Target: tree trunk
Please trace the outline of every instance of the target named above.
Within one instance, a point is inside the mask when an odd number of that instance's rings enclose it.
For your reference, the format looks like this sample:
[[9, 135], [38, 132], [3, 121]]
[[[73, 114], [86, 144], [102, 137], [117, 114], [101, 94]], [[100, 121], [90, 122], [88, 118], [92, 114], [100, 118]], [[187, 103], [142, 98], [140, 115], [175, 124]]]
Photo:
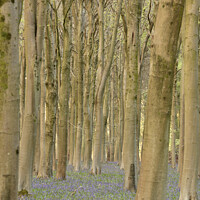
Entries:
[[55, 88], [54, 71], [54, 67], [51, 59], [53, 54], [52, 51], [53, 51], [51, 41], [51, 37], [50, 33], [52, 29], [49, 25], [49, 16], [48, 14], [47, 24], [46, 22], [45, 43], [45, 58], [46, 78], [46, 84], [45, 82], [46, 88], [46, 111], [45, 132], [45, 172], [47, 177], [51, 177], [53, 174], [52, 168], [53, 158], [53, 141], [54, 133], [55, 117], [56, 119], [55, 112], [55, 107], [56, 93]]
[[168, 0], [160, 0], [155, 25], [154, 38], [152, 44], [151, 64], [150, 73], [148, 95], [146, 110], [146, 115], [144, 136], [143, 143], [142, 161], [141, 166], [140, 175], [136, 197], [136, 200], [148, 199], [149, 200], [157, 200], [166, 199], [168, 155], [168, 145], [169, 127], [172, 98], [172, 92], [174, 68], [176, 57], [177, 46], [181, 23], [184, 4], [184, 1], [173, 1], [173, 3]]
[[23, 124], [24, 112], [25, 96], [25, 75], [26, 67], [25, 52], [25, 48], [23, 45], [21, 52], [22, 53], [21, 56], [21, 64], [20, 62], [21, 66], [20, 79], [20, 137], [21, 139], [22, 131]]
[[[136, 138], [137, 136], [137, 128], [136, 124], [137, 116], [137, 104], [138, 82], [138, 62], [139, 40], [139, 33], [140, 11], [140, 7], [139, 9], [140, 4], [138, 0], [133, 1], [129, 1], [127, 12], [127, 53], [128, 57], [127, 64], [127, 73], [126, 88], [126, 92], [125, 97], [126, 95], [125, 118], [125, 125], [124, 129], [125, 133], [124, 142], [124, 158], [125, 180], [124, 189], [129, 190], [135, 192], [137, 184], [137, 150], [136, 152], [137, 144]], [[130, 13], [135, 13], [135, 15], [130, 15]]]
[[121, 69], [120, 70], [119, 87], [119, 105], [120, 103], [119, 108], [120, 106], [119, 116], [120, 132], [120, 157], [119, 162], [120, 160], [120, 167], [122, 164], [122, 155], [124, 136], [124, 102], [123, 85], [123, 80], [124, 72], [124, 68], [121, 61], [122, 61], [120, 56], [120, 65]]
[[72, 90], [71, 99], [71, 109], [70, 124], [70, 154], [69, 165], [73, 165], [74, 151], [74, 142], [75, 126], [75, 79], [76, 78], [72, 77], [72, 87], [71, 92]]
[[46, 94], [45, 89], [45, 65], [44, 60], [41, 65], [40, 74], [40, 89], [41, 93], [40, 98], [40, 161], [39, 168], [38, 177], [42, 177], [42, 178], [46, 177], [45, 162], [46, 161], [45, 158], [45, 98]]
[[185, 106], [185, 128], [184, 147], [183, 168], [181, 182], [180, 200], [197, 200], [197, 177], [198, 173], [199, 137], [199, 112], [197, 108], [199, 106], [198, 87], [198, 18], [199, 14], [198, 12], [199, 4], [199, 0], [190, 1], [186, 0], [185, 9], [185, 22], [184, 45], [184, 84]]
[[[100, 72], [97, 75], [97, 82], [96, 103], [96, 132], [94, 136], [94, 150], [93, 154], [92, 171], [93, 174], [101, 174], [101, 165], [100, 161], [101, 157], [101, 142], [103, 127], [103, 97], [106, 81], [109, 74], [110, 68], [112, 63], [114, 52], [117, 33], [117, 30], [119, 22], [120, 12], [121, 14], [122, 2], [124, 0], [119, 0], [118, 3], [117, 8], [117, 12], [113, 31], [111, 45], [110, 51], [108, 57], [108, 61], [106, 66], [104, 70], [104, 64], [103, 42], [104, 44], [103, 37], [103, 9], [103, 5], [104, 1], [100, 0], [99, 3], [99, 28], [100, 32], [99, 33], [100, 37], [99, 42], [99, 56], [98, 60], [99, 68]], [[103, 70], [102, 72], [101, 74], [101, 70]]]
[[[127, 71], [126, 67], [128, 64], [128, 57], [127, 53], [128, 55], [127, 42], [127, 25], [126, 20], [124, 15], [122, 13], [122, 18], [124, 30], [124, 66], [125, 66], [123, 70], [124, 70], [123, 75], [123, 98], [124, 106], [123, 104], [124, 116], [124, 125], [125, 123], [125, 113], [126, 97], [126, 89]], [[124, 126], [123, 128], [123, 134], [122, 151], [122, 159], [120, 167], [120, 169], [124, 169], [124, 163], [125, 147], [125, 142], [124, 137], [125, 139], [125, 134], [126, 134], [124, 130]]]
[[115, 126], [114, 119], [115, 121], [114, 108], [114, 84], [115, 86], [114, 79], [114, 69], [111, 74], [112, 74], [110, 86], [111, 90], [110, 106], [110, 124], [111, 122], [110, 127], [111, 127], [110, 132], [110, 140], [111, 138], [110, 143], [110, 161], [113, 162], [114, 160], [114, 152], [115, 142], [114, 144], [115, 140], [114, 142], [115, 134]]
[[103, 113], [103, 134], [102, 139], [101, 154], [101, 162], [104, 163], [105, 161], [105, 150], [106, 146], [105, 143], [107, 131], [107, 127], [108, 111], [108, 107], [109, 93], [107, 87], [108, 89], [108, 84], [107, 86], [106, 91], [104, 95]]
[[79, 0], [79, 6], [78, 25], [78, 34], [77, 43], [78, 59], [77, 68], [78, 66], [77, 72], [78, 70], [78, 113], [77, 129], [76, 146], [76, 152], [75, 150], [76, 155], [75, 156], [76, 160], [75, 167], [75, 171], [79, 171], [80, 170], [81, 154], [82, 135], [83, 117], [83, 69], [82, 50], [82, 36], [83, 32], [82, 28], [83, 24], [83, 1], [81, 0]]
[[[175, 168], [176, 166], [176, 148], [175, 141], [176, 143], [175, 132], [176, 116], [176, 77], [174, 77], [173, 86], [172, 101], [171, 122], [171, 160], [172, 168]], [[175, 70], [175, 75], [177, 71], [178, 70]]]
[[90, 127], [90, 116], [91, 114], [89, 98], [90, 99], [91, 78], [91, 74], [90, 72], [92, 68], [92, 60], [93, 42], [92, 38], [93, 30], [93, 16], [92, 12], [93, 6], [93, 1], [91, 0], [89, 0], [87, 5], [88, 19], [88, 34], [87, 38], [86, 55], [86, 62], [85, 81], [85, 85], [86, 85], [84, 93], [84, 122], [85, 142], [84, 161], [84, 167], [85, 169], [89, 169], [90, 168], [91, 156], [91, 147], [92, 145]]
[[[179, 178], [179, 188], [181, 184], [181, 181], [183, 165], [184, 147], [184, 132], [185, 122], [185, 108], [184, 91], [184, 62], [183, 60], [181, 71], [181, 78], [180, 95], [180, 126], [179, 147], [178, 165], [178, 170], [180, 175]], [[181, 34], [183, 34], [183, 28], [182, 29]], [[184, 49], [184, 41], [182, 44]], [[183, 18], [183, 22], [184, 22], [184, 16]], [[182, 22], [182, 28], [183, 26], [183, 24]]]
[[69, 90], [70, 62], [71, 48], [70, 46], [69, 27], [70, 12], [68, 12], [68, 9], [70, 9], [70, 0], [66, 1], [63, 0], [63, 16], [65, 16], [64, 25], [64, 37], [63, 56], [62, 67], [60, 84], [59, 91], [59, 104], [60, 108], [59, 113], [59, 124], [58, 145], [58, 161], [56, 177], [58, 179], [65, 179], [66, 177], [66, 172], [67, 152], [67, 134], [68, 104], [69, 94]]
[[35, 109], [34, 78], [34, 68], [36, 60], [36, 45], [35, 30], [36, 6], [36, 0], [25, 0], [24, 11], [24, 20], [25, 22], [24, 26], [25, 36], [25, 44], [26, 66], [26, 75], [27, 79], [26, 80], [25, 97], [25, 101], [24, 118], [22, 136], [20, 142], [19, 166], [19, 181], [18, 190], [20, 191], [24, 189], [30, 192], [32, 180], [33, 167], [34, 149], [34, 127]]
[[17, 200], [18, 171], [19, 138], [20, 134], [19, 123], [19, 110], [20, 112], [19, 103], [19, 78], [20, 74], [19, 59], [19, 47], [18, 42], [19, 37], [18, 22], [18, 7], [16, 2], [5, 1], [1, 1], [0, 4], [0, 57], [0, 159], [0, 199], [5, 200]]
[[46, 0], [36, 0], [36, 11], [37, 9], [36, 16], [36, 62], [34, 68], [34, 79], [35, 107], [35, 118], [34, 129], [36, 133], [35, 149], [34, 156], [35, 154], [34, 162], [34, 166], [35, 174], [39, 174], [40, 162], [40, 137], [41, 139], [40, 132], [41, 128], [40, 127], [40, 105], [41, 99], [40, 101], [41, 96], [40, 79], [40, 75], [42, 60], [44, 33], [44, 28], [46, 20], [45, 18], [46, 16]]

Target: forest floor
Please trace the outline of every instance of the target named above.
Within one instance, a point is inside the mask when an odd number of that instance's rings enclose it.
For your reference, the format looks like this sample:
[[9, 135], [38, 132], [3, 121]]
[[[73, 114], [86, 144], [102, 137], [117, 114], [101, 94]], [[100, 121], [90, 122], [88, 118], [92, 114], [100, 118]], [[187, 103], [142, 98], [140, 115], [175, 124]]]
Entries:
[[[125, 192], [123, 189], [124, 179], [124, 171], [120, 169], [116, 162], [109, 162], [102, 165], [102, 174], [97, 176], [89, 175], [89, 171], [83, 170], [80, 172], [74, 172], [72, 167], [70, 166], [67, 167], [67, 176], [66, 180], [58, 180], [53, 177], [49, 179], [44, 179], [34, 178], [32, 185], [32, 194], [28, 197], [19, 197], [20, 200], [24, 199], [36, 200], [69, 200], [67, 199], [76, 200], [82, 200], [80, 199], [89, 200], [119, 200], [134, 199], [135, 194], [128, 191]], [[179, 193], [178, 182], [179, 176], [176, 169], [172, 169], [169, 163], [168, 172], [167, 200], [179, 200]], [[198, 182], [198, 196], [200, 196], [200, 179]]]

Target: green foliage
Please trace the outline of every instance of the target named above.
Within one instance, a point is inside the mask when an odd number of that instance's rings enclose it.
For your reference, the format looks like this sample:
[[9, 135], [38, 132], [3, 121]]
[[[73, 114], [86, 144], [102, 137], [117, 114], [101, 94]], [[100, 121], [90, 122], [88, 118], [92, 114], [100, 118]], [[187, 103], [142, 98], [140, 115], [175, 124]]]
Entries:
[[24, 196], [28, 196], [29, 195], [27, 190], [23, 189], [22, 190], [18, 192], [18, 196], [21, 196], [19, 197]]

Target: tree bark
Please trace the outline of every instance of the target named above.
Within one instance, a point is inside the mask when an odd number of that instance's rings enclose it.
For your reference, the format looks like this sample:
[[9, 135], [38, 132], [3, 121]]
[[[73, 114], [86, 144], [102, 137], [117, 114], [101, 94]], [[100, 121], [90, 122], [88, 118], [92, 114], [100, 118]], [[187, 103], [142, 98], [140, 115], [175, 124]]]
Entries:
[[77, 130], [76, 145], [76, 149], [75, 154], [76, 152], [75, 159], [76, 157], [75, 166], [75, 171], [79, 171], [81, 166], [80, 167], [81, 157], [81, 152], [82, 136], [83, 118], [83, 62], [82, 57], [83, 57], [82, 53], [83, 49], [82, 44], [82, 39], [83, 29], [82, 31], [83, 25], [83, 1], [81, 0], [79, 0], [79, 4], [78, 25], [78, 34], [77, 43], [78, 59], [77, 68], [78, 66], [77, 72], [78, 70], [78, 113]]
[[45, 66], [44, 60], [42, 64], [41, 63], [40, 76], [40, 92], [41, 90], [40, 99], [40, 159], [39, 168], [38, 177], [42, 177], [42, 178], [46, 177], [45, 162], [46, 161], [45, 158], [45, 98], [46, 94], [45, 87], [45, 68], [44, 64]]
[[52, 38], [50, 33], [52, 29], [51, 30], [51, 26], [49, 26], [49, 12], [46, 25], [45, 40], [45, 59], [46, 79], [46, 84], [45, 82], [46, 88], [46, 111], [45, 132], [45, 176], [50, 177], [53, 175], [52, 165], [53, 161], [53, 143], [55, 119], [56, 118], [55, 113], [55, 105], [56, 95], [54, 75], [54, 67], [52, 61], [52, 55], [53, 55], [52, 51], [53, 51], [52, 47], [53, 47], [51, 38]]
[[155, 25], [155, 29], [153, 38], [150, 70], [150, 74], [146, 114], [142, 159], [139, 182], [136, 196], [136, 200], [148, 199], [149, 200], [157, 200], [166, 199], [167, 170], [168, 162], [168, 143], [170, 115], [172, 99], [172, 92], [174, 68], [176, 57], [177, 46], [181, 23], [184, 4], [184, 2], [174, 0], [173, 3], [168, 0], [160, 0]]
[[24, 118], [22, 136], [20, 142], [19, 167], [19, 180], [18, 191], [26, 190], [30, 193], [31, 188], [33, 169], [34, 147], [34, 129], [35, 107], [34, 81], [34, 68], [36, 61], [36, 38], [35, 36], [36, 2], [35, 0], [25, 0], [24, 11], [24, 17], [25, 25], [24, 23], [25, 39], [25, 44], [26, 66], [26, 75], [27, 79], [26, 80], [25, 97], [25, 101]]
[[198, 82], [198, 18], [199, 14], [198, 12], [199, 4], [199, 0], [191, 1], [186, 0], [185, 9], [185, 22], [184, 45], [184, 84], [185, 106], [185, 128], [184, 147], [183, 168], [181, 180], [180, 195], [179, 200], [197, 200], [197, 180], [198, 170], [199, 132], [199, 110], [197, 109], [199, 105]]
[[[103, 31], [99, 32], [100, 37], [99, 42], [99, 56], [98, 61], [100, 71], [102, 68], [103, 72], [99, 71], [97, 75], [97, 85], [96, 100], [95, 105], [96, 103], [96, 132], [93, 139], [94, 143], [93, 159], [92, 166], [92, 173], [95, 174], [101, 174], [101, 165], [100, 161], [101, 157], [101, 142], [103, 127], [103, 97], [106, 81], [109, 74], [110, 68], [112, 63], [114, 52], [117, 33], [117, 30], [119, 22], [120, 12], [121, 14], [122, 2], [124, 0], [119, 0], [118, 3], [117, 8], [117, 12], [113, 31], [111, 45], [110, 51], [108, 56], [108, 60], [107, 64], [104, 70], [104, 62], [103, 43]], [[99, 18], [100, 30], [103, 30], [103, 5], [104, 1], [100, 0], [99, 3]]]
[[[135, 1], [129, 1], [127, 9], [127, 57], [128, 57], [126, 69], [127, 69], [126, 92], [125, 120], [124, 131], [125, 131], [124, 144], [124, 158], [125, 180], [124, 189], [129, 190], [135, 192], [137, 184], [137, 150], [136, 152], [137, 144], [136, 140], [137, 136], [137, 128], [136, 124], [137, 116], [137, 104], [138, 82], [138, 63], [139, 41], [139, 34], [140, 12], [140, 4], [138, 0]], [[131, 13], [135, 13], [135, 15], [131, 15]]]
[[0, 159], [0, 199], [5, 200], [17, 200], [18, 171], [19, 138], [20, 134], [19, 123], [19, 110], [20, 112], [19, 103], [19, 87], [20, 81], [19, 52], [19, 41], [18, 18], [18, 7], [16, 2], [5, 1], [1, 1], [0, 4], [0, 70]]
[[93, 32], [93, 16], [92, 12], [93, 6], [93, 1], [91, 0], [89, 0], [87, 5], [88, 19], [88, 27], [86, 53], [86, 61], [85, 80], [85, 85], [86, 85], [84, 93], [84, 120], [83, 125], [84, 123], [85, 141], [84, 161], [84, 167], [85, 169], [89, 169], [90, 168], [91, 156], [91, 149], [92, 143], [91, 139], [90, 126], [90, 117], [91, 113], [89, 101], [90, 97], [91, 78], [91, 74], [90, 72], [92, 68], [92, 58], [93, 44], [93, 40], [92, 36]]
[[[176, 144], [175, 131], [176, 115], [176, 77], [174, 77], [173, 85], [172, 102], [171, 120], [171, 160], [172, 168], [175, 168], [176, 166]], [[177, 71], [178, 70], [175, 70], [175, 75]]]
[[64, 21], [64, 38], [63, 55], [62, 68], [61, 73], [61, 77], [59, 91], [59, 104], [60, 108], [59, 113], [59, 123], [58, 144], [58, 161], [56, 177], [58, 179], [65, 179], [66, 177], [66, 171], [67, 151], [67, 129], [68, 109], [69, 91], [70, 65], [70, 61], [71, 49], [70, 45], [69, 28], [69, 24], [70, 14], [68, 10], [70, 10], [71, 5], [70, 4], [70, 0], [66, 1], [63, 0], [63, 16], [65, 16]]

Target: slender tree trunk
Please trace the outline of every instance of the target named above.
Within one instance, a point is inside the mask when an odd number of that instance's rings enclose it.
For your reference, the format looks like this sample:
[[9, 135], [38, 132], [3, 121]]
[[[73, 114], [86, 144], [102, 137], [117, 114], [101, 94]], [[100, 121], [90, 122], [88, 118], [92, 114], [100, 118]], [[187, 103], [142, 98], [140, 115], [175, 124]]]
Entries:
[[[137, 144], [136, 140], [137, 136], [137, 128], [136, 124], [137, 116], [137, 104], [138, 82], [138, 62], [139, 40], [139, 33], [140, 11], [140, 7], [139, 9], [140, 4], [138, 0], [134, 1], [129, 1], [127, 12], [127, 56], [128, 54], [127, 69], [126, 95], [125, 118], [125, 125], [124, 129], [125, 133], [124, 142], [124, 158], [125, 180], [124, 189], [129, 190], [135, 192], [137, 184], [137, 150], [136, 152]], [[130, 13], [135, 13], [135, 15], [131, 15]]]
[[[37, 34], [36, 41], [37, 59], [35, 69], [36, 67], [35, 88], [35, 101], [36, 121], [37, 133], [39, 137], [36, 137], [36, 140], [40, 140], [41, 141], [36, 143], [40, 144], [37, 147], [36, 151], [39, 151], [39, 166], [38, 176], [40, 177], [44, 177], [46, 176], [45, 167], [45, 94], [45, 81], [44, 62], [42, 58], [44, 45], [43, 39], [44, 41], [44, 29], [46, 21], [46, 0], [37, 0]], [[38, 158], [36, 157], [35, 157], [37, 161]]]
[[22, 135], [23, 120], [24, 116], [24, 112], [25, 96], [25, 75], [26, 67], [25, 52], [25, 47], [23, 46], [21, 58], [21, 64], [20, 62], [21, 66], [20, 79], [20, 139]]
[[124, 103], [123, 86], [123, 80], [124, 72], [124, 68], [121, 61], [122, 61], [121, 55], [120, 57], [120, 64], [121, 70], [120, 70], [119, 87], [119, 105], [120, 109], [119, 113], [120, 112], [119, 116], [120, 132], [120, 157], [119, 162], [120, 160], [120, 167], [122, 164], [122, 155], [124, 136]]
[[170, 116], [172, 97], [172, 92], [174, 68], [176, 57], [177, 46], [181, 23], [184, 4], [184, 1], [173, 1], [173, 5], [170, 0], [160, 0], [155, 25], [154, 38], [152, 44], [151, 64], [147, 104], [146, 111], [145, 127], [143, 143], [142, 161], [141, 166], [140, 175], [136, 197], [136, 200], [148, 199], [149, 200], [157, 200], [166, 199], [166, 193], [168, 157], [168, 140]]
[[[175, 131], [176, 115], [176, 77], [174, 77], [173, 86], [172, 101], [171, 122], [171, 156], [172, 168], [175, 168], [176, 166], [176, 152], [175, 139], [176, 141], [175, 135]], [[175, 70], [175, 75], [177, 71], [178, 70]]]
[[38, 177], [46, 177], [45, 161], [45, 98], [46, 94], [45, 89], [45, 65], [44, 60], [41, 65], [40, 74], [40, 89], [41, 93], [40, 98], [40, 161], [39, 168]]
[[74, 142], [75, 126], [75, 79], [76, 78], [72, 77], [72, 90], [71, 88], [72, 93], [71, 98], [72, 98], [71, 103], [71, 109], [70, 124], [70, 154], [69, 165], [73, 165], [74, 151]]
[[80, 170], [81, 152], [82, 135], [83, 117], [83, 68], [82, 47], [82, 39], [83, 29], [82, 31], [83, 25], [83, 1], [81, 0], [79, 0], [79, 6], [78, 25], [78, 36], [77, 40], [78, 40], [77, 46], [78, 54], [78, 61], [77, 65], [78, 69], [77, 68], [78, 74], [78, 115], [77, 129], [76, 148], [76, 152], [75, 150], [76, 155], [75, 156], [76, 160], [75, 167], [75, 171], [79, 171]]
[[184, 150], [183, 168], [182, 175], [180, 196], [179, 200], [197, 200], [197, 181], [198, 169], [199, 133], [199, 112], [197, 108], [199, 106], [198, 81], [198, 18], [199, 14], [198, 12], [199, 4], [199, 0], [191, 1], [186, 0], [185, 11], [185, 22], [184, 45], [184, 84], [185, 106], [185, 127]]
[[76, 143], [77, 131], [78, 113], [78, 67], [77, 69], [78, 63], [78, 54], [77, 56], [78, 48], [78, 41], [76, 37], [74, 37], [78, 35], [78, 18], [77, 3], [76, 5], [74, 1], [72, 8], [72, 14], [74, 22], [74, 36], [73, 41], [74, 39], [74, 44], [76, 52], [73, 55], [74, 61], [73, 59], [74, 71], [74, 87], [75, 109], [75, 121], [74, 125], [75, 129], [74, 134], [74, 152], [73, 161], [73, 165], [75, 168], [76, 158]]
[[0, 199], [5, 200], [17, 200], [18, 171], [19, 138], [20, 134], [19, 124], [20, 120], [19, 115], [20, 108], [19, 107], [19, 85], [20, 81], [19, 52], [19, 46], [18, 42], [19, 37], [18, 22], [18, 7], [17, 2], [5, 1], [0, 1], [0, 53], [1, 51], [0, 60], [0, 159]]
[[91, 156], [91, 145], [92, 145], [90, 129], [90, 117], [91, 113], [89, 101], [90, 97], [91, 77], [90, 70], [91, 72], [92, 64], [92, 52], [93, 50], [92, 45], [93, 21], [93, 16], [92, 12], [93, 6], [93, 1], [91, 0], [89, 0], [87, 5], [88, 19], [88, 33], [86, 51], [86, 62], [85, 81], [85, 85], [86, 85], [84, 93], [84, 120], [83, 125], [84, 123], [85, 141], [84, 161], [84, 167], [85, 169], [89, 169], [90, 168]]
[[114, 52], [117, 33], [117, 30], [119, 22], [120, 12], [121, 14], [122, 2], [124, 0], [119, 0], [118, 3], [117, 8], [117, 12], [113, 31], [111, 45], [110, 51], [108, 57], [108, 62], [104, 69], [104, 64], [103, 42], [104, 44], [103, 38], [104, 38], [102, 34], [103, 34], [103, 5], [104, 1], [100, 0], [99, 3], [99, 25], [100, 29], [99, 36], [100, 34], [99, 45], [99, 56], [98, 60], [99, 64], [99, 69], [104, 71], [103, 72], [99, 71], [97, 75], [97, 82], [96, 103], [96, 132], [94, 136], [94, 150], [93, 154], [92, 171], [93, 174], [101, 174], [101, 165], [100, 161], [101, 157], [101, 142], [103, 127], [103, 97], [106, 81], [109, 74], [110, 68], [112, 63]]
[[67, 152], [67, 128], [68, 110], [69, 90], [69, 86], [70, 66], [70, 57], [71, 53], [69, 27], [70, 12], [67, 11], [70, 10], [70, 0], [66, 1], [63, 0], [63, 16], [65, 16], [64, 25], [64, 37], [63, 56], [62, 67], [60, 84], [59, 91], [59, 104], [60, 108], [59, 113], [59, 124], [58, 145], [58, 161], [56, 177], [58, 179], [65, 179], [66, 177], [66, 172]]
[[50, 33], [52, 29], [50, 28], [49, 23], [49, 15], [48, 18], [46, 25], [45, 40], [45, 58], [46, 78], [46, 111], [45, 132], [45, 168], [46, 176], [50, 178], [53, 174], [52, 168], [53, 158], [53, 141], [54, 133], [55, 117], [56, 119], [55, 112], [55, 106], [56, 94], [55, 87], [54, 72], [54, 68], [51, 58], [52, 60], [52, 50], [51, 37]]
[[[128, 55], [127, 42], [127, 25], [126, 20], [124, 15], [122, 13], [121, 17], [122, 16], [123, 25], [124, 29], [124, 66], [125, 66], [129, 65], [128, 64], [128, 57], [127, 53]], [[124, 123], [125, 125], [125, 113], [126, 97], [126, 83], [127, 75], [127, 71], [126, 67], [123, 70], [123, 100], [124, 104], [123, 102], [124, 118]], [[122, 152], [122, 160], [121, 162], [120, 169], [124, 169], [124, 163], [125, 147], [125, 139], [124, 141], [125, 135], [124, 126], [123, 124], [123, 135]]]
[[111, 122], [110, 127], [111, 127], [110, 134], [110, 160], [112, 163], [114, 160], [114, 149], [115, 145], [114, 141], [115, 135], [115, 126], [114, 128], [115, 124], [114, 121], [115, 117], [114, 112], [114, 84], [115, 86], [114, 77], [114, 71], [112, 71], [111, 84], [110, 82], [111, 86], [111, 91], [110, 106], [110, 124]]
[[107, 84], [106, 89], [104, 96], [103, 112], [103, 134], [102, 139], [101, 154], [101, 162], [104, 163], [105, 161], [105, 151], [106, 147], [105, 143], [107, 131], [107, 127], [108, 113], [108, 107], [109, 93], [107, 87], [108, 89], [108, 85]]
[[[183, 167], [184, 145], [184, 132], [185, 122], [185, 108], [184, 91], [184, 63], [182, 64], [181, 75], [181, 86], [180, 93], [180, 133], [179, 140], [180, 138], [179, 149], [178, 166], [178, 170], [180, 175], [179, 178], [179, 188], [181, 184], [182, 171]], [[184, 48], [184, 44], [183, 42], [183, 46]], [[183, 19], [184, 21], [184, 18]]]
[[115, 76], [114, 75], [115, 79], [115, 86], [114, 103], [114, 115], [115, 117], [114, 122], [115, 136], [114, 145], [115, 143], [114, 148], [114, 162], [118, 162], [119, 160], [119, 145], [120, 137], [119, 133], [120, 135], [119, 119], [119, 102], [118, 93], [119, 89], [118, 87], [119, 83], [118, 72], [117, 66], [118, 68], [118, 63], [116, 63]]
[[24, 19], [25, 23], [24, 27], [25, 35], [25, 44], [26, 66], [26, 75], [27, 79], [26, 80], [25, 97], [25, 101], [24, 118], [22, 136], [20, 142], [19, 166], [19, 181], [18, 190], [20, 191], [24, 189], [30, 192], [31, 188], [33, 168], [34, 148], [34, 124], [35, 110], [34, 79], [34, 69], [36, 58], [36, 40], [35, 35], [36, 1], [34, 0], [25, 0], [24, 11]]

